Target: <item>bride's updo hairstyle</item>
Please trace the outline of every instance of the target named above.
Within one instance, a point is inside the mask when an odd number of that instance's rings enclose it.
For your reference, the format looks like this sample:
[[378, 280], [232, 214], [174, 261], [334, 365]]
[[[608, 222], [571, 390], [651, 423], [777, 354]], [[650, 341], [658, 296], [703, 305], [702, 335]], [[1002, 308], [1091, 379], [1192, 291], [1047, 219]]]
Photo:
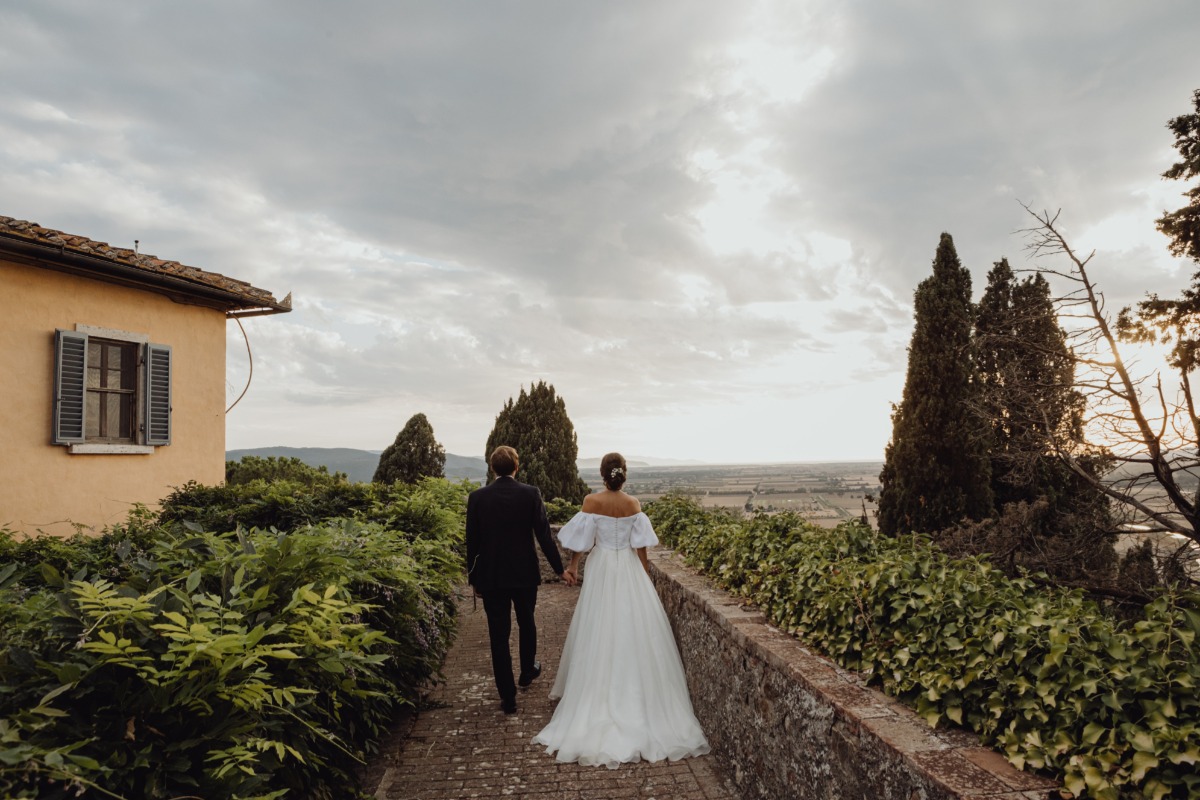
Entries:
[[600, 471], [604, 484], [609, 490], [618, 491], [626, 481], [627, 473], [626, 461], [622, 455], [614, 452], [605, 455], [601, 460]]

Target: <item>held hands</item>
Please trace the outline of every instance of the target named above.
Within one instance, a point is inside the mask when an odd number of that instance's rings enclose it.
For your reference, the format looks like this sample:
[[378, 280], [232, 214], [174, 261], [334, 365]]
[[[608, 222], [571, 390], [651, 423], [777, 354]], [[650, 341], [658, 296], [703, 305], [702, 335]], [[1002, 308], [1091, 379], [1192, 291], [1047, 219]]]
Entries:
[[581, 554], [579, 553], [574, 553], [570, 562], [562, 574], [564, 581], [570, 586], [576, 586], [581, 582], [578, 570]]

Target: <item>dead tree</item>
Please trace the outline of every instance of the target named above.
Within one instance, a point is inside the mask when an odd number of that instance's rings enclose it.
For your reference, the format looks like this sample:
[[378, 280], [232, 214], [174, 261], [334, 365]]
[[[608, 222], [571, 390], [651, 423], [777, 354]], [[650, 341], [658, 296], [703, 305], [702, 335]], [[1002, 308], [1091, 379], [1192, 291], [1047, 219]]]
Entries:
[[1084, 424], [1090, 438], [1105, 445], [1116, 467], [1102, 477], [1084, 467], [1073, 444], [1055, 437], [1051, 425], [1047, 427], [1058, 454], [1077, 474], [1113, 500], [1125, 512], [1126, 530], [1175, 534], [1186, 538], [1173, 554], [1177, 564], [1200, 544], [1200, 424], [1193, 381], [1194, 362], [1173, 357], [1157, 368], [1145, 369], [1122, 354], [1122, 344], [1150, 338], [1145, 327], [1131, 324], [1129, 309], [1124, 309], [1116, 321], [1109, 316], [1103, 295], [1088, 271], [1094, 252], [1082, 257], [1071, 246], [1058, 226], [1059, 213], [1039, 212], [1024, 206], [1037, 224], [1022, 231], [1028, 238], [1028, 248], [1042, 263], [1036, 271], [1055, 278], [1068, 289], [1054, 299], [1069, 338], [1076, 365], [1076, 387], [1086, 401]]

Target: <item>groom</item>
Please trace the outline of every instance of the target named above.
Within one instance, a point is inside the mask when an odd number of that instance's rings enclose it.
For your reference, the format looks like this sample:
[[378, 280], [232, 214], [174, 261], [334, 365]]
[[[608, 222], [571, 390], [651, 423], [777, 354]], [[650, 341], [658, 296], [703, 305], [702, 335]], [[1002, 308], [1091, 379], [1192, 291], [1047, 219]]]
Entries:
[[[470, 493], [467, 504], [466, 530], [468, 579], [475, 592], [482, 597], [488, 624], [492, 664], [502, 710], [507, 714], [515, 713], [517, 684], [524, 688], [541, 674], [541, 665], [536, 659], [536, 629], [534, 615], [540, 571], [533, 541], [535, 537], [554, 572], [563, 577], [563, 565], [556, 545], [552, 538], [544, 504], [538, 488], [517, 482], [518, 454], [511, 446], [499, 446], [491, 455], [489, 461], [492, 470], [498, 477], [492, 483]], [[513, 609], [519, 629], [520, 678], [515, 683], [509, 643]], [[573, 586], [573, 575], [568, 575], [564, 579]]]

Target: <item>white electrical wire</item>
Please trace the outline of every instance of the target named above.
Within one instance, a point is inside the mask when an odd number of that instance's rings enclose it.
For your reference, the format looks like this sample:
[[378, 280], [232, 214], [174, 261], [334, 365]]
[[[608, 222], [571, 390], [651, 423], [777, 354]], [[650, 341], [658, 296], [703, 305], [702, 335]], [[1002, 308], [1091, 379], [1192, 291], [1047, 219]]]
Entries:
[[225, 411], [226, 414], [236, 406], [245, 395], [250, 385], [253, 375], [253, 360], [248, 336], [239, 318], [233, 317], [243, 335], [245, 341], [249, 363], [249, 373], [246, 384], [240, 395], [235, 400]]

